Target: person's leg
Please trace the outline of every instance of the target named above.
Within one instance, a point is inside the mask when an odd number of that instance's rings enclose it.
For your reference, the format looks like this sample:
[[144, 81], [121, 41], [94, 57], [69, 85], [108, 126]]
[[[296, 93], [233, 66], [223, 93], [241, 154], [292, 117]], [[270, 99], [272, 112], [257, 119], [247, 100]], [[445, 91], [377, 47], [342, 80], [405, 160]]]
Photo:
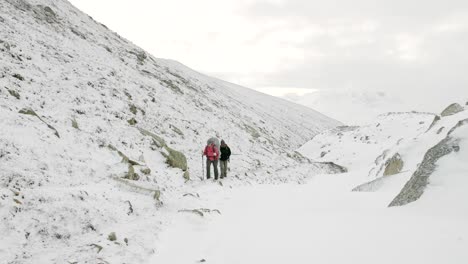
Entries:
[[210, 179], [210, 166], [211, 162], [207, 156], [206, 167], [206, 178], [209, 179]]
[[214, 167], [215, 180], [219, 179], [218, 178], [218, 160], [214, 160], [213, 162], [212, 160]]
[[227, 160], [222, 160], [224, 161], [219, 161], [221, 162], [220, 166], [221, 168], [221, 178], [225, 178], [227, 175]]
[[225, 164], [225, 168], [224, 177], [227, 177], [228, 167], [228, 162], [226, 159]]

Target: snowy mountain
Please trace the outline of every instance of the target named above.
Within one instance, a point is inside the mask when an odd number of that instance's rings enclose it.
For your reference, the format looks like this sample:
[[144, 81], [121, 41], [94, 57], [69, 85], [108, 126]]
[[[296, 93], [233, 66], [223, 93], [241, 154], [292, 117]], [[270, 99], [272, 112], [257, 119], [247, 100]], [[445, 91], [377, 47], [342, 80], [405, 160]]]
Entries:
[[[468, 121], [468, 110], [460, 104], [455, 103], [447, 107], [440, 115], [429, 113], [411, 112], [389, 113], [380, 116], [370, 125], [359, 127], [342, 126], [320, 134], [299, 149], [302, 154], [318, 161], [332, 161], [345, 166], [353, 172], [352, 177], [353, 191], [364, 192], [379, 192], [382, 188], [389, 194], [387, 202], [389, 206], [400, 206], [415, 202], [416, 207], [425, 205], [433, 209], [445, 209], [450, 208], [456, 211], [468, 209], [464, 201], [468, 196], [459, 190], [460, 186], [466, 186], [468, 182], [459, 175], [465, 175], [468, 169], [464, 161], [468, 156], [464, 147], [467, 142], [466, 132]], [[432, 201], [428, 199], [435, 193], [441, 196]], [[422, 202], [417, 201], [422, 198]]]
[[[454, 263], [461, 264], [468, 262], [468, 209], [467, 205], [468, 167], [468, 110], [460, 105], [452, 105], [439, 115], [428, 113], [411, 112], [387, 113], [376, 118], [371, 124], [359, 127], [341, 126], [321, 133], [298, 150], [306, 156], [323, 162], [332, 161], [347, 167], [347, 173], [315, 175], [303, 184], [262, 185], [240, 187], [219, 194], [211, 188], [201, 188], [198, 193], [208, 207], [218, 209], [222, 214], [209, 214], [202, 222], [198, 216], [180, 217], [161, 235], [161, 249], [149, 263], [195, 263], [199, 262], [231, 264], [242, 263], [321, 263], [340, 264], [344, 263], [379, 264], [403, 263], [422, 264]], [[182, 247], [185, 254], [179, 254]]]
[[416, 87], [408, 91], [402, 91], [397, 89], [388, 91], [378, 90], [370, 90], [355, 88], [336, 90], [319, 90], [301, 95], [291, 94], [282, 97], [288, 100], [309, 107], [349, 125], [363, 125], [372, 122], [380, 115], [390, 112], [409, 112], [414, 111], [435, 112], [439, 112], [447, 105], [462, 98], [466, 98], [466, 94], [461, 91], [457, 93], [454, 91], [445, 91], [442, 89], [434, 91], [427, 91], [420, 87]]
[[119, 36], [63, 0], [6, 0], [0, 2], [0, 183], [0, 259], [8, 263], [142, 263], [154, 252], [159, 232], [174, 214], [192, 204], [186, 197], [207, 183], [198, 179], [203, 176], [201, 150], [208, 138], [215, 136], [226, 140], [233, 152], [230, 178], [224, 182], [225, 188], [251, 183], [302, 182], [313, 174], [336, 171], [333, 164], [314, 162], [293, 151], [317, 134], [341, 124], [336, 121], [308, 108], [200, 74], [174, 61], [156, 58]]

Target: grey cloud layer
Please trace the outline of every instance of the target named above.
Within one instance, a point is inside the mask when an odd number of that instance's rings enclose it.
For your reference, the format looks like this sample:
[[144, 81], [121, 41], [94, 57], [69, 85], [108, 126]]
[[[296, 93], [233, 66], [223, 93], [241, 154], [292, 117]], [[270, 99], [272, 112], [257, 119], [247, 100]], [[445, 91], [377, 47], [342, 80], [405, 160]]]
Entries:
[[[464, 73], [468, 63], [468, 53], [465, 49], [468, 45], [468, 1], [423, 1], [419, 0], [405, 1], [377, 1], [373, 0], [341, 1], [336, 0], [325, 1], [290, 0], [281, 2], [259, 1], [249, 6], [244, 12], [254, 21], [268, 21], [281, 20], [288, 21], [291, 30], [315, 29], [309, 34], [305, 34], [302, 42], [284, 40], [289, 44], [304, 51], [304, 58], [291, 63], [288, 67], [256, 81], [255, 86], [275, 86], [332, 89], [352, 87], [371, 89], [405, 91], [414, 90], [438, 93], [438, 89], [468, 94], [468, 75]], [[259, 39], [268, 37], [274, 30], [258, 34]]]

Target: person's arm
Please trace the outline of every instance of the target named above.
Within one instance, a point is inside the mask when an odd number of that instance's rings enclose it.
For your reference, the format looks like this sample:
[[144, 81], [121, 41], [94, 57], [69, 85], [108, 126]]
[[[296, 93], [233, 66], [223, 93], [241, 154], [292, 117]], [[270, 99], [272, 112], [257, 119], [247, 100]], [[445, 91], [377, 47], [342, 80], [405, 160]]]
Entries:
[[227, 147], [227, 160], [230, 160], [231, 151], [229, 147]]

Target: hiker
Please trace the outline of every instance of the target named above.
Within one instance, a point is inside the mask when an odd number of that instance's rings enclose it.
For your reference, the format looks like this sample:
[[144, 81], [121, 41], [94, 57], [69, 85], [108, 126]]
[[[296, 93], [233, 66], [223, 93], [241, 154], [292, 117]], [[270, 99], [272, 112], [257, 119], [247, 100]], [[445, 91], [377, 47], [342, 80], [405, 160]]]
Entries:
[[221, 152], [220, 160], [221, 174], [221, 179], [227, 177], [227, 173], [228, 163], [230, 160], [231, 151], [227, 144], [226, 144], [224, 140], [221, 140], [220, 152]]
[[218, 180], [218, 167], [219, 151], [215, 144], [213, 143], [209, 143], [205, 148], [203, 155], [207, 157], [206, 165], [207, 175], [207, 179], [210, 179], [210, 170], [211, 164], [213, 164], [215, 177], [215, 180]]

